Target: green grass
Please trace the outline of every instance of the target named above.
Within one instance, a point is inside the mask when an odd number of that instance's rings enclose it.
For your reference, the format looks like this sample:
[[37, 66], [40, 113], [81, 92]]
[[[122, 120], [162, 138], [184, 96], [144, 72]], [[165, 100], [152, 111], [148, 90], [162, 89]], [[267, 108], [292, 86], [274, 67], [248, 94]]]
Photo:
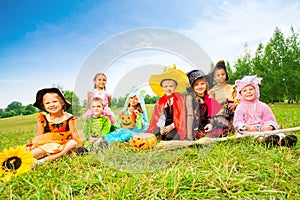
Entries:
[[[300, 199], [300, 143], [291, 149], [283, 147], [267, 148], [251, 139], [232, 140], [218, 143], [208, 146], [191, 147], [177, 150], [155, 151], [136, 151], [125, 145], [121, 147], [115, 146], [106, 151], [83, 156], [79, 156], [72, 154], [52, 162], [37, 166], [35, 170], [16, 177], [9, 181], [0, 182], [0, 199]], [[26, 144], [35, 134], [36, 124], [36, 115], [0, 119], [0, 150], [10, 147], [15, 147], [22, 144]], [[276, 117], [278, 124], [283, 128], [300, 126], [299, 116], [300, 110], [300, 104], [276, 104], [270, 106]], [[296, 132], [297, 135], [300, 139], [300, 132]]]

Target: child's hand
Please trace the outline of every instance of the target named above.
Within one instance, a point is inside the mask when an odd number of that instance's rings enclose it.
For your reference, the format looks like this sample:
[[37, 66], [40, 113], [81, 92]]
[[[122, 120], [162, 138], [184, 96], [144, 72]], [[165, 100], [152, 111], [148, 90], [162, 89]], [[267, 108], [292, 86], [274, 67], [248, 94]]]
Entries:
[[204, 128], [205, 132], [209, 132], [212, 131], [212, 125], [211, 124], [207, 124]]
[[171, 125], [169, 125], [164, 127], [161, 129], [161, 135], [163, 135], [167, 134], [175, 128]]
[[234, 111], [237, 105], [238, 104], [233, 103], [229, 103], [228, 106], [228, 108], [232, 111]]
[[246, 131], [252, 132], [259, 131], [257, 127], [258, 126], [247, 125], [243, 128], [245, 128], [245, 132]]
[[134, 113], [137, 117], [140, 113], [138, 110], [134, 110]]
[[88, 139], [91, 144], [94, 144], [97, 140], [97, 138], [93, 137], [89, 137]]
[[273, 130], [273, 127], [269, 125], [270, 126], [261, 126], [261, 131], [268, 131]]
[[119, 117], [120, 116], [124, 114], [124, 111], [122, 109], [119, 113]]

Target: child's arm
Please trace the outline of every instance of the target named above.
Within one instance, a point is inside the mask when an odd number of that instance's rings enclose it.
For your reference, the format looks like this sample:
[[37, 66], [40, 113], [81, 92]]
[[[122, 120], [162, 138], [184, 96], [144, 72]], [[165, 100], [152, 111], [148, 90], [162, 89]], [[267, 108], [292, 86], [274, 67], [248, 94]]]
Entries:
[[235, 130], [237, 131], [241, 131], [243, 130], [245, 125], [246, 125], [244, 118], [243, 109], [243, 105], [241, 104], [239, 105], [238, 105], [235, 111], [234, 117], [233, 120], [233, 125]]
[[44, 127], [46, 122], [45, 117], [43, 114], [39, 113], [38, 113], [37, 128], [37, 135], [43, 135], [44, 133]]
[[269, 130], [271, 128], [272, 128], [271, 130], [277, 130], [279, 127], [277, 123], [274, 115], [272, 111], [268, 105], [264, 103], [262, 103], [263, 107], [262, 122], [262, 128], [264, 128], [264, 130]]
[[87, 105], [85, 111], [86, 113], [89, 109], [92, 97], [92, 92], [88, 92], [87, 95]]
[[215, 92], [213, 91], [213, 87], [212, 89], [208, 91], [208, 93], [211, 97], [215, 98]]
[[192, 95], [187, 95], [186, 100], [187, 119], [187, 139], [192, 140], [193, 140], [193, 126], [194, 118], [194, 114], [192, 99], [193, 98]]

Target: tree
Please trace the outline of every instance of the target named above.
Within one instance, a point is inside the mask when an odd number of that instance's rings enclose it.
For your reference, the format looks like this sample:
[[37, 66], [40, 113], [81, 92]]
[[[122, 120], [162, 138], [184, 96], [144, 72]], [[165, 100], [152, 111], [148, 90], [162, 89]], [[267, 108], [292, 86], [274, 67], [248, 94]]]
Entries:
[[234, 80], [241, 79], [246, 75], [252, 75], [254, 74], [252, 64], [251, 55], [250, 53], [246, 53], [243, 57], [238, 58], [238, 59], [235, 64], [235, 73], [231, 74], [232, 77], [230, 78]]
[[27, 115], [32, 114], [37, 112], [37, 110], [32, 104], [28, 104], [28, 105], [22, 107], [22, 115]]
[[[229, 75], [232, 80], [241, 79], [243, 76], [255, 74], [263, 78], [262, 84], [260, 88], [261, 94], [260, 98], [262, 101], [269, 102], [280, 101], [286, 98], [289, 100], [299, 101], [299, 97], [300, 87], [299, 88], [300, 80], [300, 44], [298, 34], [294, 32], [293, 28], [291, 27], [292, 34], [286, 40], [280, 29], [276, 27], [272, 36], [269, 41], [265, 46], [261, 43], [258, 44], [258, 48], [252, 58], [250, 52], [246, 52], [244, 56], [238, 59], [235, 64], [235, 72], [229, 71]], [[230, 66], [229, 70], [231, 70]]]
[[294, 30], [292, 26], [291, 28], [291, 32], [292, 32], [291, 36], [287, 37], [286, 42], [287, 49], [286, 50], [286, 55], [284, 58], [284, 70], [286, 74], [286, 77], [284, 77], [284, 86], [287, 98], [289, 103], [293, 101], [298, 101], [299, 99], [300, 90], [299, 86], [300, 82], [300, 71], [299, 73], [300, 65], [300, 47], [299, 34], [294, 32]]
[[10, 111], [14, 111], [15, 115], [12, 116], [19, 115], [21, 115], [22, 111], [22, 103], [17, 101], [13, 101], [13, 102], [9, 104], [5, 110], [5, 112], [13, 114], [11, 113], [14, 113]]
[[115, 106], [116, 108], [118, 100], [116, 98], [112, 98], [110, 101], [110, 103], [111, 107]]
[[0, 117], [5, 118], [12, 117], [17, 115], [18, 114], [14, 111], [16, 110], [9, 110], [11, 111], [6, 111], [2, 112], [2, 116]]
[[68, 90], [64, 91], [64, 95], [67, 101], [68, 100], [72, 105], [68, 110], [69, 113], [71, 113], [76, 116], [80, 116], [81, 112], [81, 108], [80, 101], [78, 97], [73, 91]]
[[124, 106], [126, 99], [126, 97], [120, 97], [118, 100], [117, 107], [121, 108], [122, 107]]

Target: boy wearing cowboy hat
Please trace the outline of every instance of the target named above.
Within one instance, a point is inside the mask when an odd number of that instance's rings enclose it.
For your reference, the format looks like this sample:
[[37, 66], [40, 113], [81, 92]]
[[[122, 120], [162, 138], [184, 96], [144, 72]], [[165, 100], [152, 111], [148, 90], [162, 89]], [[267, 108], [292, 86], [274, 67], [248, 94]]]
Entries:
[[186, 136], [186, 116], [185, 97], [179, 92], [184, 92], [188, 84], [188, 79], [184, 72], [180, 70], [176, 69], [176, 64], [169, 66], [165, 66], [162, 74], [156, 75], [152, 75], [149, 80], [149, 83], [152, 89], [155, 94], [161, 97], [155, 105], [147, 132], [156, 134], [157, 137], [163, 140], [184, 140]]

